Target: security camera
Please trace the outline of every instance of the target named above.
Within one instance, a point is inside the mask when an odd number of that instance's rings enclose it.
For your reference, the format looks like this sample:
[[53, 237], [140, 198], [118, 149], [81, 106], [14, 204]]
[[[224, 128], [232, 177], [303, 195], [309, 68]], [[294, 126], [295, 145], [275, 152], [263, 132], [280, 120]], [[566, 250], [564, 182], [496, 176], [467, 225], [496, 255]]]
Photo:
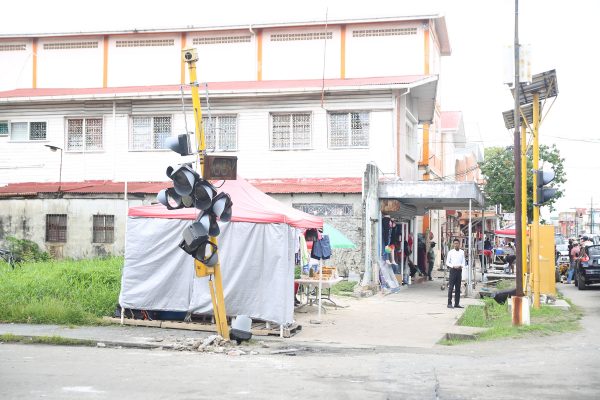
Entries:
[[189, 48], [191, 49], [186, 49], [182, 50], [183, 54], [183, 60], [186, 62], [194, 62], [198, 61], [198, 57], [197, 50], [194, 48]]

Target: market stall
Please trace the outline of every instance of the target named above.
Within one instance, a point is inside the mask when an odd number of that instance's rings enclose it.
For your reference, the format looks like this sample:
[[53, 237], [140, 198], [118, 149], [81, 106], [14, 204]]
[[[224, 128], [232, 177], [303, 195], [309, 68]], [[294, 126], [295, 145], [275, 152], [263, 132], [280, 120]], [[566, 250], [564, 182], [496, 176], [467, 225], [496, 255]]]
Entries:
[[[219, 258], [222, 271], [226, 310], [228, 315], [246, 315], [252, 318], [281, 324], [290, 324], [293, 320], [294, 257], [301, 228], [322, 228], [322, 219], [289, 207], [263, 193], [242, 179], [227, 181], [218, 189], [229, 194], [233, 202], [233, 213], [230, 223], [219, 222], [221, 233], [219, 237]], [[179, 248], [182, 232], [197, 216], [198, 210], [190, 208], [167, 210], [162, 204], [130, 208], [127, 229], [127, 240], [121, 290], [119, 301], [121, 307], [132, 309], [191, 312], [199, 314], [212, 314], [212, 304], [207, 282], [208, 277], [200, 278], [195, 277], [193, 258]]]

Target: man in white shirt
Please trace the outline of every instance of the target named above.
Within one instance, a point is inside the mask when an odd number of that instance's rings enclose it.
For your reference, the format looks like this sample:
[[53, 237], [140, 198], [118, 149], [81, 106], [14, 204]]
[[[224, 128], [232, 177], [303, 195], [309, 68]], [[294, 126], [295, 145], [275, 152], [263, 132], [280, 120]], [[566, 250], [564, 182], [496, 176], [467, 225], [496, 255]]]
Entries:
[[[460, 304], [460, 289], [462, 273], [462, 269], [466, 264], [464, 252], [460, 247], [460, 243], [459, 239], [454, 239], [453, 244], [454, 248], [449, 251], [446, 258], [446, 265], [450, 270], [448, 286], [448, 308], [463, 308]], [[452, 304], [452, 292], [454, 288], [455, 296], [454, 307]]]

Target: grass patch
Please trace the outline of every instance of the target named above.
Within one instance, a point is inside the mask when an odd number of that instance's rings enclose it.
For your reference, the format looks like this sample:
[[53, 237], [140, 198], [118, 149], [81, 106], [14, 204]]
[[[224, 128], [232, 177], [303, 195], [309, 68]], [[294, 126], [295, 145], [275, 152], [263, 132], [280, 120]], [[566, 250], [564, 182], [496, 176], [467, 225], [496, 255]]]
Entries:
[[38, 344], [58, 345], [73, 346], [96, 346], [96, 341], [81, 339], [77, 339], [67, 338], [59, 336], [38, 336], [34, 337], [28, 336], [22, 336], [10, 334], [2, 334], [0, 337], [0, 342], [11, 343]]
[[512, 289], [516, 287], [516, 284], [514, 280], [502, 279], [495, 284], [496, 289], [501, 290]]
[[350, 296], [353, 294], [354, 288], [358, 283], [359, 282], [351, 281], [341, 281], [331, 287], [331, 293], [335, 295], [342, 296]]
[[20, 323], [49, 323], [65, 325], [82, 325], [99, 323], [99, 318], [113, 313], [118, 300], [123, 260], [122, 256], [102, 259], [33, 262], [25, 263], [13, 270], [6, 265], [0, 266], [0, 321]]
[[[511, 313], [506, 305], [498, 304], [492, 299], [485, 298], [483, 306], [468, 306], [457, 324], [467, 326], [489, 328], [476, 336], [480, 340], [492, 340], [501, 338], [518, 337], [534, 334], [538, 336], [573, 331], [580, 328], [579, 320], [582, 315], [581, 309], [571, 304], [571, 309], [566, 311], [559, 308], [543, 305], [540, 309], [530, 308], [530, 326], [513, 326]], [[440, 344], [452, 345], [465, 342], [463, 340], [442, 340]]]

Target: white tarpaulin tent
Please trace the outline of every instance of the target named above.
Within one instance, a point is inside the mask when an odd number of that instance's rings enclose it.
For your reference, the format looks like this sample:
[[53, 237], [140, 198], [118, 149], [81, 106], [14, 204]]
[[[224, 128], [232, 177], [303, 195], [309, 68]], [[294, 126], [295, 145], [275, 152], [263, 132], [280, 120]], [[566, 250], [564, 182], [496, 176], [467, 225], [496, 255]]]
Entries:
[[[294, 255], [297, 250], [299, 228], [322, 228], [322, 219], [284, 205], [255, 188], [243, 179], [227, 181], [219, 190], [230, 194], [233, 202], [233, 215], [230, 223], [219, 222], [221, 233], [218, 238], [219, 256], [222, 271], [226, 310], [228, 315], [247, 315], [253, 318], [283, 324], [293, 323], [293, 311]], [[199, 211], [195, 209], [167, 210], [162, 204], [130, 208], [127, 230], [127, 242], [119, 303], [123, 308], [169, 311], [189, 311], [200, 314], [212, 314], [212, 305], [207, 279], [195, 277], [193, 258], [178, 247], [183, 230], [195, 219]]]

